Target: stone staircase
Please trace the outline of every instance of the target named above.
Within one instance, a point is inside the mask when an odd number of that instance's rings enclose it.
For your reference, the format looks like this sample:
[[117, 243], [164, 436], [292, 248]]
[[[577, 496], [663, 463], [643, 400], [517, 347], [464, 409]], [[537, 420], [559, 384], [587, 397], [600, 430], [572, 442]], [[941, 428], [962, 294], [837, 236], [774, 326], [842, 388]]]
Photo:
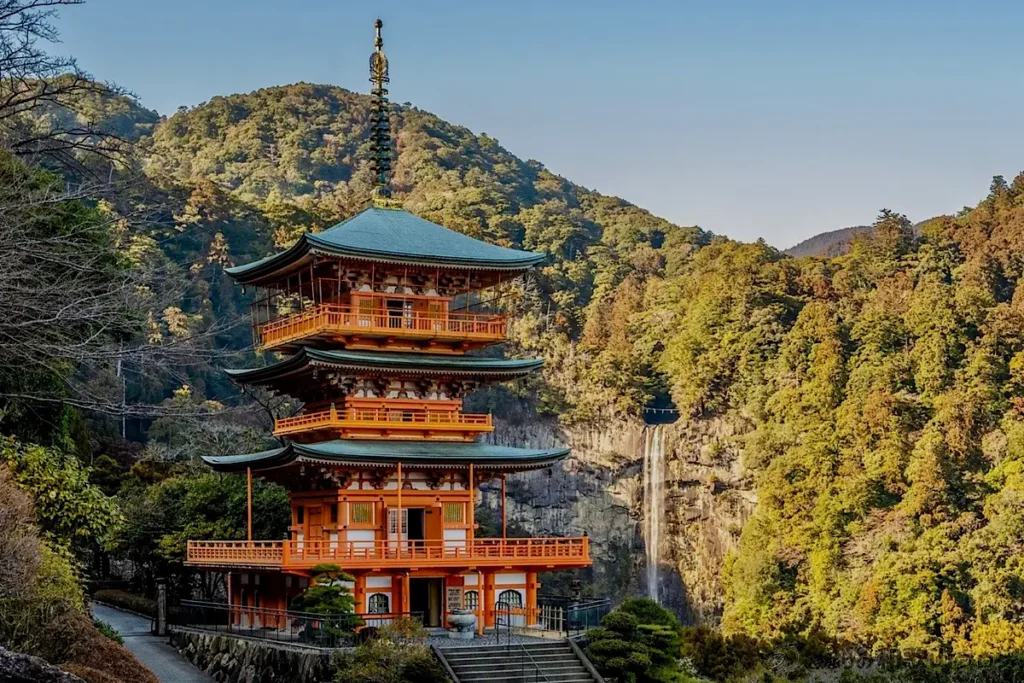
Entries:
[[567, 641], [554, 641], [541, 643], [458, 647], [444, 647], [437, 650], [440, 658], [455, 676], [457, 683], [605, 683], [602, 679], [592, 674], [574, 647]]

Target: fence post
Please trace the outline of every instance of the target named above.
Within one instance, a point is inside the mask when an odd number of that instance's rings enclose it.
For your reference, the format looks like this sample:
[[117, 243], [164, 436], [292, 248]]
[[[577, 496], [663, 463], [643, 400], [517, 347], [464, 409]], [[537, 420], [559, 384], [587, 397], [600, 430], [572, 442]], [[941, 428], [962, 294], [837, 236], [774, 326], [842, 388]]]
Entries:
[[156, 632], [158, 636], [167, 636], [167, 605], [166, 582], [158, 582], [157, 587]]

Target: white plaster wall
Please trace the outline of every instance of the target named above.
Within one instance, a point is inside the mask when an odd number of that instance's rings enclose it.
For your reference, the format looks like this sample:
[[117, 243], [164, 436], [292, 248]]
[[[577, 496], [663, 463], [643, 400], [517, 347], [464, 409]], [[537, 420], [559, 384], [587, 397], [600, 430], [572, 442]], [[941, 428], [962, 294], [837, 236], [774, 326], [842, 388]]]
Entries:
[[522, 572], [516, 572], [512, 573], [499, 573], [495, 575], [495, 585], [522, 584], [526, 584], [526, 574]]
[[346, 532], [348, 541], [352, 542], [354, 549], [371, 549], [374, 547], [375, 533], [373, 529], [361, 529], [355, 530], [351, 529]]

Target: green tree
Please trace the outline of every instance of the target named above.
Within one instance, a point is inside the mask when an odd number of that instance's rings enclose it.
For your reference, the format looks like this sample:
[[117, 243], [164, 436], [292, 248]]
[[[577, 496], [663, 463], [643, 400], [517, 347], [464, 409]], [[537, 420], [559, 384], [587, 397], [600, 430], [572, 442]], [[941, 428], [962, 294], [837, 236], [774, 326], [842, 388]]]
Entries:
[[36, 515], [43, 530], [57, 543], [69, 548], [90, 548], [108, 543], [123, 521], [117, 502], [89, 481], [89, 470], [75, 457], [51, 448], [21, 444], [11, 438], [0, 442], [0, 462], [5, 462], [12, 471], [16, 482], [33, 497]]
[[587, 634], [586, 653], [603, 676], [618, 683], [683, 683], [693, 680], [680, 666], [680, 627], [674, 616], [651, 599], [629, 599], [602, 619], [602, 627], [590, 630]]
[[[199, 474], [179, 474], [160, 479], [150, 485], [123, 489], [121, 496], [127, 519], [116, 538], [113, 549], [116, 554], [134, 563], [147, 588], [152, 589], [157, 578], [172, 578], [177, 590], [189, 593], [196, 572], [184, 565], [188, 540], [221, 539], [245, 539], [247, 534], [247, 484], [244, 475], [205, 473]], [[290, 504], [284, 488], [255, 478], [253, 482], [253, 537], [259, 539], [279, 539], [284, 537], [290, 518]], [[213, 599], [224, 577], [212, 572], [201, 572], [204, 599]]]

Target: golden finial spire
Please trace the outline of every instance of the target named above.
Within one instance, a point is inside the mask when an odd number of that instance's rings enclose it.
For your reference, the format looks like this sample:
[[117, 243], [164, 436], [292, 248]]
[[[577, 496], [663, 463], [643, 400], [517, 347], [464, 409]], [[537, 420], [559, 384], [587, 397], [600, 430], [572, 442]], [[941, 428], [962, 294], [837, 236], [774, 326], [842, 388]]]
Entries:
[[378, 18], [375, 23], [376, 34], [375, 50], [369, 59], [372, 102], [371, 121], [371, 139], [373, 143], [373, 167], [375, 178], [374, 197], [385, 200], [391, 197], [390, 185], [392, 153], [388, 93], [385, 84], [389, 82], [388, 61], [383, 49], [383, 41], [381, 33], [383, 22]]

